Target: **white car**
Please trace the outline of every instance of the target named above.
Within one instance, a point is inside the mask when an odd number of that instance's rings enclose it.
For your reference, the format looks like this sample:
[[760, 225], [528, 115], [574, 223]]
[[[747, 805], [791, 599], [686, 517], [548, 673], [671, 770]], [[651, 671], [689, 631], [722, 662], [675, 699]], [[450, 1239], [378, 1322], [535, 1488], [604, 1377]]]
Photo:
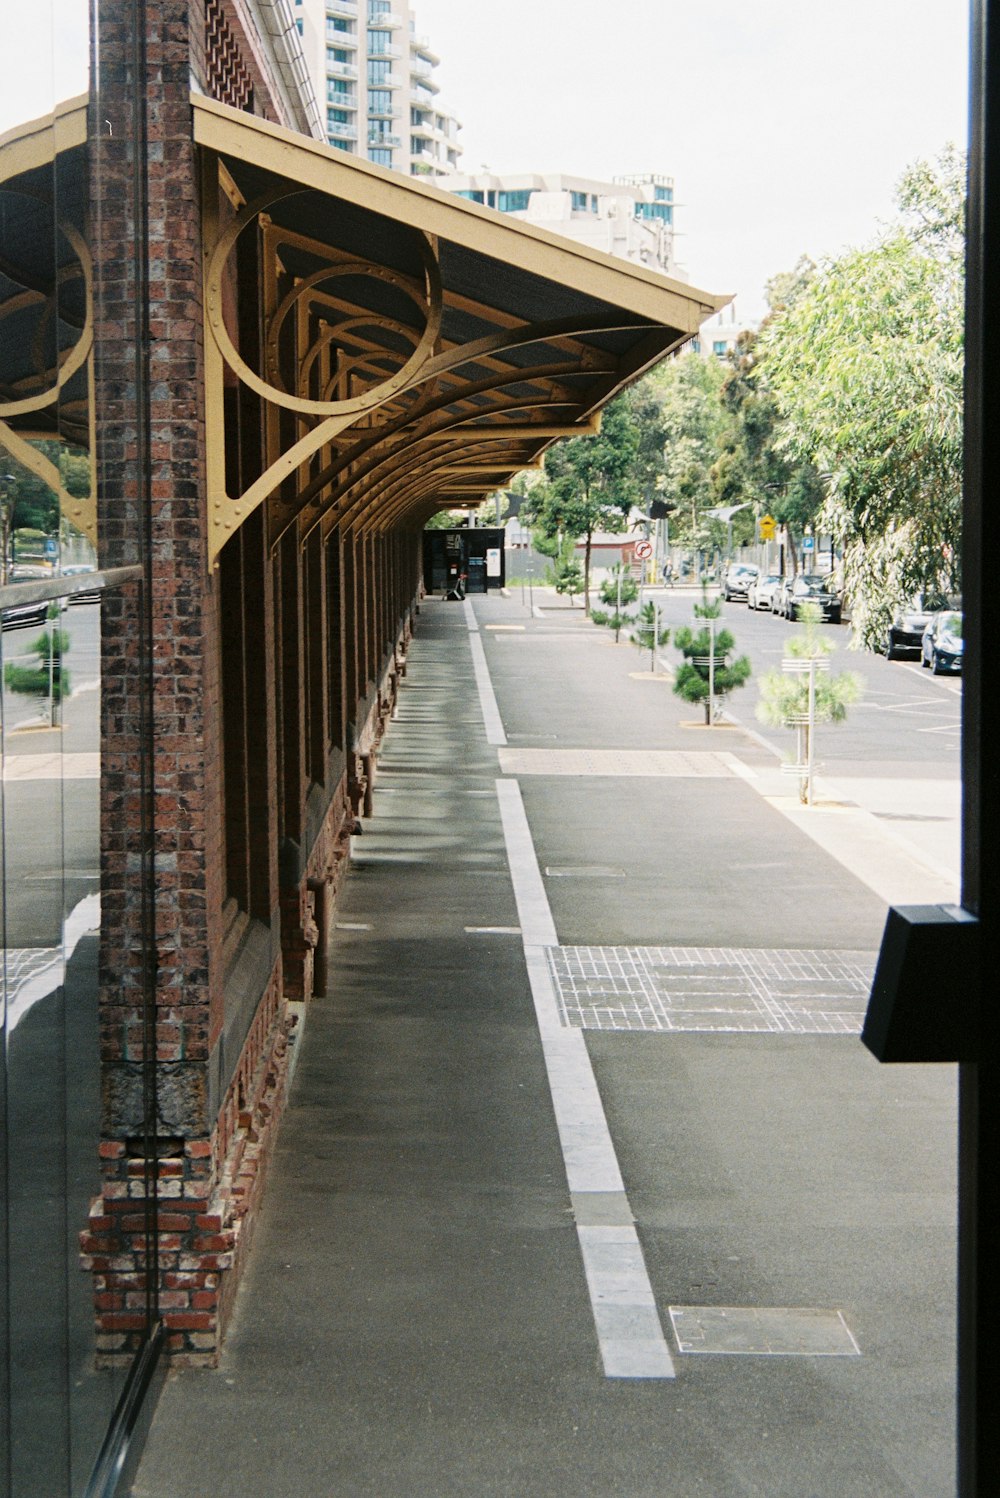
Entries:
[[782, 580], [780, 574], [759, 575], [750, 586], [747, 596], [748, 608], [756, 610], [765, 609], [772, 610], [775, 589], [779, 586]]

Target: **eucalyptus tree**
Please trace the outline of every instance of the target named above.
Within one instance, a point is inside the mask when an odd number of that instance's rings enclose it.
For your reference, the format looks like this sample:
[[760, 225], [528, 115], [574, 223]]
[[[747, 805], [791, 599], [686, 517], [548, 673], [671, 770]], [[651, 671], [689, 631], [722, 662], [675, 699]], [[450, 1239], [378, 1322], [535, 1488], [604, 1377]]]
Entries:
[[782, 419], [782, 447], [790, 457], [811, 463], [825, 477], [826, 495], [817, 520], [842, 543], [845, 589], [850, 599], [856, 638], [867, 645], [880, 646], [898, 603], [920, 589], [954, 590], [960, 587], [963, 335], [962, 235], [963, 215], [961, 156], [951, 148], [935, 163], [918, 162], [903, 175], [897, 193], [901, 221], [872, 246], [850, 250], [822, 265], [803, 292], [765, 327], [759, 344]]

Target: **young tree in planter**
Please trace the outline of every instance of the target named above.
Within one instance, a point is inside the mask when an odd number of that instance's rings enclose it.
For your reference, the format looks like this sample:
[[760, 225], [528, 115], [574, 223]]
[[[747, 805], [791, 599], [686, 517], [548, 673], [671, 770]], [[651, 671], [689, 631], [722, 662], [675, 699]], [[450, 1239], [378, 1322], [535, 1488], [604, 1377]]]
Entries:
[[704, 705], [706, 725], [712, 726], [718, 699], [746, 683], [751, 673], [750, 660], [745, 656], [729, 659], [736, 643], [730, 630], [717, 628], [716, 624], [722, 613], [722, 604], [720, 599], [709, 600], [704, 587], [702, 601], [694, 607], [695, 617], [706, 622], [699, 631], [685, 626], [675, 631], [674, 642], [685, 658], [675, 675], [674, 692], [687, 702]]
[[568, 594], [571, 608], [575, 596], [582, 594], [584, 585], [583, 570], [580, 563], [574, 557], [558, 561], [552, 571], [552, 578], [555, 590], [560, 596]]
[[847, 672], [831, 675], [829, 671], [829, 657], [835, 649], [833, 642], [817, 630], [823, 614], [818, 604], [806, 602], [799, 607], [799, 617], [804, 626], [804, 632], [787, 639], [785, 669], [768, 671], [761, 679], [756, 714], [759, 720], [771, 726], [795, 728], [797, 733], [797, 755], [795, 766], [799, 772], [799, 795], [802, 803], [811, 804], [814, 761], [814, 734], [817, 723], [834, 723], [843, 721], [851, 704], [859, 700], [863, 690], [863, 680], [857, 673]]
[[62, 700], [70, 695], [70, 675], [63, 663], [63, 656], [70, 648], [70, 636], [64, 631], [54, 627], [37, 637], [31, 648], [39, 662], [37, 667], [23, 666], [10, 661], [4, 669], [4, 683], [8, 690], [48, 698], [50, 706], [50, 720], [54, 727], [59, 721], [58, 707]]
[[657, 648], [663, 647], [669, 642], [670, 632], [668, 627], [660, 627], [658, 607], [651, 601], [647, 601], [640, 610], [638, 623], [632, 634], [633, 641], [641, 649], [651, 651], [651, 667], [655, 669], [655, 656]]
[[604, 610], [591, 610], [591, 621], [597, 624], [615, 629], [616, 644], [619, 639], [621, 629], [634, 621], [635, 615], [625, 612], [625, 606], [635, 601], [639, 592], [638, 586], [630, 570], [620, 563], [602, 583], [600, 589], [600, 599], [612, 609], [610, 613]]

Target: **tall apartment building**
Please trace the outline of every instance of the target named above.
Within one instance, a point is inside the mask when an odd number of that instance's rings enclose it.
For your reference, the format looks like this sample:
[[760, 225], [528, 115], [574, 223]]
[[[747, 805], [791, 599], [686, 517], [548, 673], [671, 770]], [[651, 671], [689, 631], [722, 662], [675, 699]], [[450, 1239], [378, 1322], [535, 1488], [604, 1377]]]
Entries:
[[449, 175], [456, 170], [461, 150], [457, 140], [459, 121], [441, 102], [434, 72], [440, 60], [426, 36], [418, 30], [414, 7], [406, 0], [295, 0], [294, 14], [330, 145], [377, 164], [414, 175]]
[[500, 174], [484, 171], [474, 174], [452, 174], [439, 180], [438, 185], [461, 196], [602, 251], [662, 272], [676, 279], [688, 279], [675, 259], [674, 178], [659, 173], [615, 178], [611, 182], [565, 174], [510, 173]]

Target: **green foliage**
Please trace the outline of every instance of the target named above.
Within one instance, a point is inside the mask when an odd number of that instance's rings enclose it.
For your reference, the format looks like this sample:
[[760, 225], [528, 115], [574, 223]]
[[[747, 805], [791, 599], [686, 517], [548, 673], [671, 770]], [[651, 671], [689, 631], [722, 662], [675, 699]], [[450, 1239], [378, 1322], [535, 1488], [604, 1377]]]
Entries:
[[560, 561], [552, 571], [552, 579], [556, 592], [560, 595], [569, 595], [571, 606], [574, 597], [582, 593], [584, 584], [583, 570], [581, 564], [574, 559]]
[[629, 511], [640, 495], [636, 466], [640, 445], [639, 429], [628, 399], [619, 396], [604, 411], [601, 433], [559, 442], [545, 456], [545, 478], [530, 489], [522, 515], [534, 527], [535, 545], [545, 554], [557, 557], [565, 540], [585, 540], [583, 592], [588, 613], [592, 536], [597, 531], [621, 532], [625, 529]]
[[442, 510], [435, 513], [425, 524], [424, 530], [445, 530], [459, 528], [465, 524], [465, 514], [458, 515], [452, 510]]
[[645, 603], [639, 613], [637, 625], [632, 636], [634, 643], [642, 649], [651, 650], [668, 645], [670, 635], [670, 627], [664, 627], [657, 630], [657, 609], [652, 601]]
[[819, 476], [810, 462], [789, 456], [779, 445], [781, 435], [779, 409], [767, 378], [767, 365], [759, 357], [759, 335], [749, 330], [738, 339], [721, 391], [721, 401], [732, 419], [723, 445], [710, 473], [718, 505], [748, 504], [749, 508], [734, 518], [734, 541], [740, 545], [754, 540], [754, 510], [766, 510], [796, 535], [814, 521], [826, 494]]
[[9, 691], [38, 696], [53, 697], [56, 702], [69, 696], [71, 688], [69, 672], [62, 663], [62, 656], [70, 649], [70, 636], [64, 631], [56, 629], [39, 635], [30, 648], [40, 659], [37, 667], [24, 666], [10, 661], [4, 668], [4, 682]]
[[[755, 714], [760, 721], [776, 728], [798, 725], [807, 715], [809, 703], [809, 682], [807, 673], [788, 673], [772, 670], [765, 673], [760, 682], [760, 695]], [[833, 675], [826, 668], [815, 672], [813, 696], [814, 723], [835, 723], [844, 721], [849, 706], [861, 699], [864, 687], [863, 679], [858, 673], [846, 672]], [[800, 605], [799, 616], [805, 630], [786, 641], [785, 650], [789, 659], [826, 661], [835, 649], [833, 642], [817, 630], [823, 613], [817, 604], [807, 602]]]
[[725, 370], [718, 361], [689, 353], [663, 364], [644, 382], [657, 397], [660, 405], [660, 430], [665, 445], [662, 474], [657, 485], [658, 496], [675, 507], [671, 520], [671, 536], [681, 543], [703, 547], [717, 540], [703, 512], [720, 502], [712, 481], [712, 469], [732, 426], [732, 418], [720, 399]]
[[706, 621], [703, 628], [696, 630], [689, 627], [677, 628], [673, 641], [685, 658], [677, 670], [673, 691], [686, 702], [704, 705], [706, 724], [712, 723], [712, 693], [716, 700], [745, 684], [751, 674], [751, 664], [747, 656], [729, 659], [736, 643], [729, 629], [714, 629], [714, 623], [722, 614], [722, 605], [719, 599], [709, 599], [703, 587], [702, 602], [694, 607], [695, 617]]
[[779, 446], [790, 459], [809, 463], [826, 477], [826, 496], [816, 522], [837, 537], [843, 548], [844, 582], [857, 638], [869, 647], [880, 644], [896, 606], [917, 590], [959, 591], [960, 585], [963, 335], [962, 234], [963, 192], [959, 154], [951, 150], [934, 166], [919, 162], [904, 175], [898, 193], [903, 222], [871, 247], [850, 250], [821, 266], [802, 293], [765, 327], [759, 345], [783, 424]]
[[623, 606], [635, 601], [638, 596], [639, 589], [629, 569], [620, 563], [601, 583], [600, 594], [602, 602], [608, 605], [611, 610], [591, 610], [590, 616], [593, 623], [614, 629], [617, 643], [622, 629], [628, 628], [634, 621], [635, 615], [626, 611]]
[[626, 605], [638, 599], [639, 587], [630, 569], [623, 564], [617, 564], [602, 582], [599, 591], [602, 602], [612, 606]]

